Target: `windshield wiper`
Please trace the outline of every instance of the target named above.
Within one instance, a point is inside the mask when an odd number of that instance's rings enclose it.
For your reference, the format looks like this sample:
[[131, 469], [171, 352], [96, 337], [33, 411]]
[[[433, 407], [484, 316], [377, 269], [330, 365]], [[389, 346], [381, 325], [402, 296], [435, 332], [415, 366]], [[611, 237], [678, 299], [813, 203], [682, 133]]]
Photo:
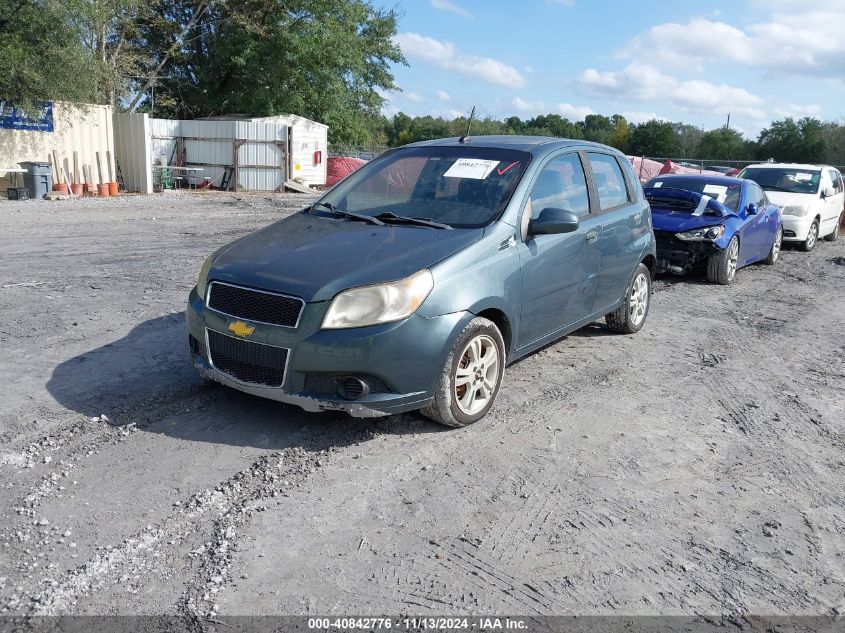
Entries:
[[384, 212], [374, 216], [388, 224], [393, 223], [402, 223], [423, 226], [440, 229], [450, 230], [454, 229], [451, 226], [428, 219], [415, 217], [399, 216], [391, 212]]
[[314, 209], [316, 207], [321, 207], [326, 209], [330, 212], [350, 219], [357, 220], [384, 227], [385, 223], [375, 217], [339, 209], [330, 203], [322, 202], [316, 202], [308, 207], [309, 211]]

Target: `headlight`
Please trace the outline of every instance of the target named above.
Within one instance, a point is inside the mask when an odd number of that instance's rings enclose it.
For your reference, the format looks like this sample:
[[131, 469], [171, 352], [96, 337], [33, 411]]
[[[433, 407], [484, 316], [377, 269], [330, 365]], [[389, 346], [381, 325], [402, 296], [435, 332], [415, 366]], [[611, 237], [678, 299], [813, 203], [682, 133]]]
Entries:
[[809, 206], [793, 205], [795, 206], [787, 206], [782, 209], [782, 214], [787, 215], [802, 217], [806, 216], [809, 212]]
[[725, 228], [722, 224], [717, 226], [705, 227], [676, 234], [676, 237], [684, 241], [712, 241], [717, 239], [724, 234]]
[[324, 318], [322, 325], [322, 329], [331, 329], [359, 327], [396, 321], [410, 316], [423, 302], [433, 288], [433, 278], [430, 271], [425, 269], [405, 279], [389, 283], [353, 288], [342, 292], [335, 296]]
[[200, 270], [197, 283], [197, 293], [201, 299], [205, 300], [207, 276], [214, 261], [214, 253], [206, 258]]

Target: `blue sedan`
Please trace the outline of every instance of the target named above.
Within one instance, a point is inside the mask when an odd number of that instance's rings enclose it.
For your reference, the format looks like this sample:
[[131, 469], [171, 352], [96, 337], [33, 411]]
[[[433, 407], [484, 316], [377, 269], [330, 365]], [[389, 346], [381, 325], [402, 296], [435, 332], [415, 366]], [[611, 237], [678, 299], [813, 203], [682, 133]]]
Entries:
[[759, 261], [773, 265], [778, 258], [783, 238], [783, 226], [779, 207], [769, 202], [764, 191], [754, 181], [730, 177], [686, 175], [664, 175], [655, 177], [644, 185], [644, 192], [651, 207], [657, 247], [657, 271], [684, 274], [699, 266], [705, 267], [708, 281], [721, 284], [729, 284], [734, 280], [737, 269]]

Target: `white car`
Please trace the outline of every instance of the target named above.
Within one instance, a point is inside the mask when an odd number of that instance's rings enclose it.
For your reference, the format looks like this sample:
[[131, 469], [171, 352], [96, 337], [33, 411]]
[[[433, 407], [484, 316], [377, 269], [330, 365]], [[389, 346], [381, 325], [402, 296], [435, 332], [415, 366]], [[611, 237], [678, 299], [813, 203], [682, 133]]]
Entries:
[[765, 163], [748, 166], [739, 173], [738, 177], [753, 180], [765, 191], [769, 200], [781, 208], [785, 242], [797, 242], [802, 250], [811, 251], [821, 237], [833, 241], [838, 238], [845, 201], [842, 176], [838, 169], [828, 166], [799, 164]]

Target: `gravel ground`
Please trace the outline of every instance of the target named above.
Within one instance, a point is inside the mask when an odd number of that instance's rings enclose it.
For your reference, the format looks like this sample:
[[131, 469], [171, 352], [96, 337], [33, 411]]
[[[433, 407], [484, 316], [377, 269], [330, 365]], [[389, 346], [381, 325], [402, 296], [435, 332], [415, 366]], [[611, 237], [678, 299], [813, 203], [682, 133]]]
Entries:
[[177, 194], [104, 200], [0, 203], [0, 344], [0, 483], [0, 611], [9, 614], [172, 614], [197, 624], [216, 614], [480, 613], [537, 614], [831, 614], [845, 611], [845, 463], [842, 426], [845, 419], [845, 294], [845, 242], [823, 243], [810, 255], [787, 249], [778, 265], [743, 269], [732, 287], [713, 287], [697, 279], [658, 279], [649, 320], [637, 336], [613, 335], [596, 323], [509, 367], [497, 405], [486, 419], [471, 428], [446, 431], [416, 414], [361, 421], [330, 413], [312, 414], [201, 382], [187, 362], [183, 306], [203, 258], [216, 247], [302, 207], [308, 195]]

